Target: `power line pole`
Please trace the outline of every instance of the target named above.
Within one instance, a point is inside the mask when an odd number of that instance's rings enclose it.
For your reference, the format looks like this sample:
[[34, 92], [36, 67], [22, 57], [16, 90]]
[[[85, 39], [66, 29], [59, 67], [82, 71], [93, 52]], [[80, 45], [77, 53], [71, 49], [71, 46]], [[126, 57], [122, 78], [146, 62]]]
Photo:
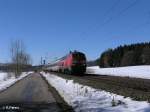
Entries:
[[43, 57], [41, 57], [41, 62], [40, 62], [42, 66], [43, 62]]

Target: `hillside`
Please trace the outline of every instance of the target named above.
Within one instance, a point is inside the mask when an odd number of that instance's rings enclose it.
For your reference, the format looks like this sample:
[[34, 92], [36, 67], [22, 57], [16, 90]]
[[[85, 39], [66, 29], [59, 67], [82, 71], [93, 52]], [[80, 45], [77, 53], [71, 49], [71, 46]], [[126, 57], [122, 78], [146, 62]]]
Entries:
[[112, 49], [109, 49], [102, 53], [98, 61], [98, 65], [101, 67], [116, 67], [127, 66], [144, 65], [150, 65], [150, 42], [146, 42], [148, 43], [141, 43], [128, 45], [120, 46], [116, 48]]

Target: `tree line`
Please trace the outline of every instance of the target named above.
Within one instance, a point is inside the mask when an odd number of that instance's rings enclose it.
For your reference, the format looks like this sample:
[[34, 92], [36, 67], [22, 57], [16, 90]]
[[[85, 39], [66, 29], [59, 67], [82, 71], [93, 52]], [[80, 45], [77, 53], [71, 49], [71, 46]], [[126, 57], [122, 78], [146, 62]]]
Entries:
[[109, 49], [103, 52], [100, 56], [100, 58], [95, 61], [95, 65], [96, 63], [101, 67], [117, 67], [126, 66], [143, 65], [150, 65], [150, 42], [145, 42], [147, 43], [140, 43], [128, 45], [120, 46], [116, 48], [112, 49]]

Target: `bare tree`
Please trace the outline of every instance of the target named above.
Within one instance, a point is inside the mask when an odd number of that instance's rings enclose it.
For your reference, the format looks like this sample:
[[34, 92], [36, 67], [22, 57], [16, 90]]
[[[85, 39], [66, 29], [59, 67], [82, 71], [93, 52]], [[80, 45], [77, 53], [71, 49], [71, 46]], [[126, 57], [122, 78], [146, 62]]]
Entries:
[[12, 66], [13, 64], [12, 68], [13, 72], [14, 72], [16, 77], [18, 77], [21, 73], [23, 71], [23, 67], [27, 65], [31, 64], [31, 60], [30, 55], [26, 53], [25, 46], [22, 40], [14, 40], [11, 42], [10, 53], [11, 51], [11, 56]]

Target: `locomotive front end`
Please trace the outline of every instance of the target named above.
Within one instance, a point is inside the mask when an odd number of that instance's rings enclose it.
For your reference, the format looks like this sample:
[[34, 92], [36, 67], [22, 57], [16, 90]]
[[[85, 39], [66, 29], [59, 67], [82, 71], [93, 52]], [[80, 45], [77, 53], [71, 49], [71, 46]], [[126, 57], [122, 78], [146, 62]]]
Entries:
[[85, 54], [84, 54], [80, 52], [74, 52], [72, 55], [73, 59], [72, 57], [72, 64], [71, 69], [72, 73], [77, 73], [84, 74], [86, 71], [86, 58]]

